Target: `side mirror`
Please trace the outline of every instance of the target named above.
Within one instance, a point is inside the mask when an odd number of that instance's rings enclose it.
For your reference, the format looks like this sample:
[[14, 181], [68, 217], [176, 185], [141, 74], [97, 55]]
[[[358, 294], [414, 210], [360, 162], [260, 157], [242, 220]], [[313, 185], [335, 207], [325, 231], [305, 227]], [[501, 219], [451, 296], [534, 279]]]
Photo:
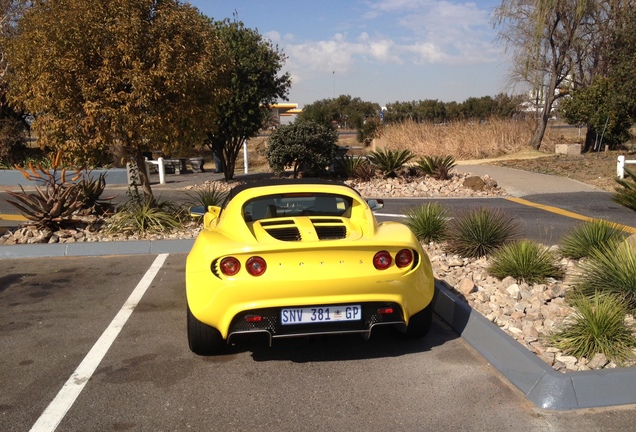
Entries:
[[369, 199], [368, 198], [367, 203], [372, 211], [378, 210], [383, 208], [384, 207], [384, 203], [382, 199]]

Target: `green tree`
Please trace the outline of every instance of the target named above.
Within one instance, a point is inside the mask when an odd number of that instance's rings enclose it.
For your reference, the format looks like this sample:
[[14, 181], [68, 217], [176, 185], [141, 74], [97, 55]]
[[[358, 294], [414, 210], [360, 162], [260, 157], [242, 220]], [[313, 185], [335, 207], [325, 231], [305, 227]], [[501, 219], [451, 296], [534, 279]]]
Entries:
[[314, 175], [322, 173], [326, 167], [333, 163], [336, 155], [338, 135], [334, 128], [308, 120], [297, 121], [292, 124], [280, 127], [271, 134], [266, 153], [267, 160], [273, 171], [280, 174], [287, 167], [291, 166], [293, 170], [293, 175], [296, 179], [300, 170], [310, 175]]
[[[3, 40], [9, 67], [7, 73], [10, 101], [36, 115], [34, 124], [40, 144], [62, 149], [73, 155], [79, 164], [97, 163], [111, 146], [120, 145], [138, 166], [144, 166], [143, 151], [160, 149], [170, 154], [204, 141], [205, 126], [215, 121], [217, 105], [228, 95], [226, 83], [231, 64], [210, 20], [194, 8], [177, 0], [41, 0], [33, 2], [18, 23], [17, 36]], [[142, 189], [147, 198], [154, 202], [151, 188], [145, 170], [139, 170]]]
[[570, 124], [586, 124], [593, 131], [594, 141], [588, 143], [586, 139], [585, 150], [599, 149], [602, 144], [606, 144], [614, 148], [628, 140], [630, 136], [630, 128], [633, 122], [621, 101], [621, 96], [617, 91], [614, 84], [607, 77], [598, 77], [592, 85], [572, 92], [570, 96], [561, 103], [560, 110], [564, 119]]
[[379, 119], [380, 105], [374, 102], [364, 101], [358, 97], [353, 98], [349, 95], [341, 95], [337, 98], [333, 99], [323, 99], [304, 106], [298, 120], [305, 121], [311, 121], [328, 126], [335, 126], [345, 129], [355, 129], [357, 133], [358, 142], [363, 142], [373, 135], [374, 131], [377, 127], [375, 119]]
[[287, 73], [279, 75], [286, 59], [282, 51], [273, 45], [255, 30], [246, 28], [242, 22], [226, 20], [215, 23], [216, 27], [223, 42], [227, 48], [233, 63], [233, 68], [229, 86], [232, 97], [219, 105], [217, 120], [209, 124], [207, 143], [222, 160], [225, 180], [233, 179], [236, 161], [244, 143], [248, 138], [254, 137], [269, 119], [271, 105], [279, 99], [287, 100], [287, 94], [291, 85], [291, 76]]

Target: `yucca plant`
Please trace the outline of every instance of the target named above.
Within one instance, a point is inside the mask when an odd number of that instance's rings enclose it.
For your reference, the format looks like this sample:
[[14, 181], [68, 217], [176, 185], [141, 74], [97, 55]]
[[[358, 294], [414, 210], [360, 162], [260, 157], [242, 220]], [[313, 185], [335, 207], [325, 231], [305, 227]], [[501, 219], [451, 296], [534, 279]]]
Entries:
[[625, 235], [618, 225], [604, 220], [596, 219], [589, 222], [585, 222], [576, 226], [561, 239], [559, 246], [563, 255], [574, 259], [578, 259], [589, 256], [593, 249], [602, 247], [615, 240], [622, 240]]
[[611, 197], [613, 201], [621, 205], [634, 211], [636, 211], [636, 172], [626, 168], [624, 170], [628, 177], [627, 179], [622, 179], [616, 178], [616, 182], [622, 187], [616, 187], [616, 194]]
[[119, 233], [124, 232], [141, 234], [165, 232], [178, 227], [182, 225], [182, 220], [185, 216], [185, 210], [170, 203], [147, 199], [138, 199], [135, 196], [128, 201], [109, 219], [105, 231], [109, 233]]
[[207, 184], [206, 187], [194, 191], [194, 194], [187, 194], [190, 199], [187, 205], [194, 206], [203, 206], [206, 208], [210, 206], [220, 206], [226, 198], [227, 193], [223, 191], [218, 188], [216, 182], [211, 184]]
[[517, 226], [514, 222], [513, 218], [502, 211], [485, 208], [478, 208], [466, 212], [450, 222], [448, 238], [446, 248], [451, 252], [466, 257], [481, 257], [489, 254], [514, 238], [517, 233]]
[[584, 357], [589, 359], [598, 353], [602, 353], [609, 359], [621, 365], [634, 357], [633, 349], [636, 345], [632, 329], [625, 323], [625, 317], [628, 311], [626, 305], [619, 296], [609, 293], [596, 292], [590, 297], [578, 294], [569, 299], [576, 311], [574, 316], [565, 325], [561, 330], [549, 337], [550, 342], [565, 353], [579, 358]]
[[450, 170], [457, 165], [453, 156], [447, 155], [445, 156], [425, 156], [421, 158], [416, 162], [418, 167], [425, 175], [429, 175], [438, 180], [446, 180], [450, 178]]
[[447, 209], [438, 203], [426, 203], [426, 204], [406, 210], [406, 224], [420, 241], [428, 242], [439, 242], [444, 240], [446, 236], [448, 212]]
[[407, 163], [412, 160], [415, 156], [409, 149], [402, 150], [380, 149], [379, 150], [370, 152], [367, 156], [370, 161], [387, 177], [393, 177], [397, 176], [397, 172]]
[[543, 283], [549, 278], [562, 279], [564, 276], [564, 271], [559, 265], [556, 257], [548, 248], [538, 243], [528, 240], [520, 240], [505, 244], [493, 252], [488, 270], [490, 275], [503, 279], [509, 276], [514, 278], [518, 281], [530, 284]]
[[[33, 221], [38, 227], [54, 230], [67, 223], [74, 221], [74, 215], [83, 205], [79, 195], [80, 191], [78, 185], [73, 183], [67, 183], [66, 169], [59, 170], [62, 152], [58, 151], [56, 155], [51, 161], [51, 172], [40, 164], [36, 166], [30, 161], [28, 170], [15, 165], [14, 167], [19, 170], [27, 180], [36, 182], [35, 192], [27, 192], [20, 186], [21, 192], [7, 192], [15, 200], [6, 201], [22, 212], [27, 219]], [[72, 181], [77, 180], [81, 174], [79, 169], [73, 173]]]
[[579, 262], [579, 272], [574, 278], [573, 283], [581, 293], [591, 296], [597, 291], [614, 293], [624, 300], [632, 309], [636, 309], [636, 242], [630, 241], [619, 242], [615, 240], [600, 248], [592, 249], [589, 257]]

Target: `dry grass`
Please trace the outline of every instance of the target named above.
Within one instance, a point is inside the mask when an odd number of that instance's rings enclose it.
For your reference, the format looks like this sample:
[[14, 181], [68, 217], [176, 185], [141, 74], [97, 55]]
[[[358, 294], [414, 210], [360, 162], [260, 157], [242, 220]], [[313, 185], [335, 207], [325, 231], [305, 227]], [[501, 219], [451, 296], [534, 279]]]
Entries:
[[[415, 153], [417, 157], [452, 155], [459, 163], [487, 163], [530, 171], [572, 178], [608, 191], [614, 191], [615, 186], [616, 159], [619, 154], [627, 154], [631, 151], [590, 153], [572, 156], [564, 155], [555, 155], [555, 144], [582, 144], [587, 130], [570, 127], [557, 123], [550, 123], [539, 151], [530, 148], [528, 144], [534, 129], [534, 123], [530, 121], [494, 120], [479, 124], [457, 122], [444, 125], [422, 124], [411, 122], [387, 126], [384, 130], [381, 138], [375, 140], [373, 146], [354, 151], [358, 155], [379, 147], [391, 149], [408, 149]], [[267, 172], [269, 168], [265, 156], [267, 136], [260, 136], [249, 141], [249, 172]], [[353, 134], [340, 136], [339, 145], [360, 146]], [[243, 162], [241, 157], [237, 162], [237, 170], [243, 171]], [[636, 143], [632, 141], [626, 145], [633, 152], [636, 148]]]

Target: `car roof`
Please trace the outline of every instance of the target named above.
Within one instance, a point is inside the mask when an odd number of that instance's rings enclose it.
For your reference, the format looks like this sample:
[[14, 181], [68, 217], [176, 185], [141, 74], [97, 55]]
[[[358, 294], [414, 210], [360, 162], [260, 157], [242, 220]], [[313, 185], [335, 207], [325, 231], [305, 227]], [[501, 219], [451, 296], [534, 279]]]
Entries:
[[358, 195], [360, 194], [352, 187], [342, 182], [328, 180], [316, 178], [302, 178], [300, 179], [273, 179], [261, 180], [238, 185], [230, 190], [226, 198], [225, 203], [227, 203], [240, 193], [246, 190], [261, 187], [284, 185], [330, 185], [343, 186], [353, 191]]

